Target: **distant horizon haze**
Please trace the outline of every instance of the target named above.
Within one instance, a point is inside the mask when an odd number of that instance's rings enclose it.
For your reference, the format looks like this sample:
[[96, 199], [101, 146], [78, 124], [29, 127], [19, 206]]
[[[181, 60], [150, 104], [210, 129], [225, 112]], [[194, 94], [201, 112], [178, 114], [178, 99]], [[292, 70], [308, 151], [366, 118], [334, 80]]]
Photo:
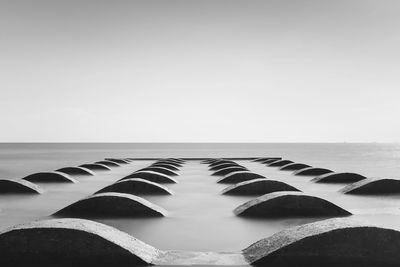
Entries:
[[329, 1], [307, 0], [191, 0], [147, 1], [68, 0], [0, 0], [0, 142], [29, 142], [206, 143], [341, 143], [346, 142], [369, 143], [400, 143], [400, 2], [395, 0], [345, 0]]

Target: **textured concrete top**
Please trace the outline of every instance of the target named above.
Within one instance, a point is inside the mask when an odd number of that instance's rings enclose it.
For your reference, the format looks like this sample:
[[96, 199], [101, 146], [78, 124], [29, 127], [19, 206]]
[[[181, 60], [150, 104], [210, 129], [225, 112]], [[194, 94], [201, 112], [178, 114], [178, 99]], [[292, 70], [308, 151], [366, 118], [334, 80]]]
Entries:
[[[13, 231], [16, 235], [20, 230], [27, 229], [33, 230], [42, 229], [57, 229], [61, 230], [64, 229], [75, 230], [75, 231], [88, 233], [87, 239], [89, 242], [91, 238], [90, 234], [100, 237], [118, 246], [122, 249], [126, 250], [140, 258], [145, 262], [150, 263], [159, 256], [160, 252], [159, 250], [115, 228], [99, 223], [90, 220], [65, 218], [67, 219], [54, 219], [38, 221], [34, 221], [29, 223], [18, 225], [7, 229], [0, 232], [0, 245], [1, 243], [1, 237], [5, 234]], [[88, 250], [90, 253], [90, 247], [82, 247], [82, 250]], [[41, 244], [36, 244], [39, 252], [40, 250]], [[70, 239], [74, 239], [74, 235], [71, 235]], [[46, 232], [41, 234], [46, 235]], [[51, 234], [48, 238], [51, 238]], [[34, 240], [30, 241], [34, 243]]]
[[313, 196], [307, 195], [301, 192], [289, 191], [283, 191], [281, 192], [275, 192], [263, 195], [247, 202], [237, 207], [233, 212], [237, 215], [243, 215], [268, 217], [283, 216], [307, 216], [311, 215], [316, 216], [337, 216], [350, 215], [351, 213], [326, 200]]
[[44, 192], [42, 188], [35, 184], [25, 180], [21, 179], [16, 180], [12, 179], [0, 179], [0, 192], [7, 193], [35, 193], [40, 194]]
[[367, 178], [357, 173], [351, 173], [343, 172], [341, 173], [327, 173], [316, 177], [311, 180], [312, 182], [323, 183], [349, 183], [359, 181]]
[[[283, 261], [291, 261], [291, 255], [309, 260], [318, 259], [319, 255], [330, 255], [322, 260], [328, 264], [338, 259], [347, 260], [359, 260], [363, 261], [364, 257], [377, 258], [382, 264], [389, 263], [400, 263], [398, 252], [400, 248], [400, 231], [388, 228], [383, 228], [367, 223], [347, 218], [330, 219], [307, 224], [286, 229], [253, 244], [241, 251], [233, 252], [206, 252], [184, 251], [161, 251], [131, 236], [112, 227], [92, 221], [80, 219], [68, 219], [59, 219], [36, 221], [12, 227], [0, 232], [0, 248], [5, 252], [0, 262], [13, 262], [16, 258], [29, 257], [23, 260], [36, 260], [44, 255], [52, 255], [53, 247], [46, 246], [46, 241], [58, 247], [67, 258], [82, 257], [87, 260], [96, 255], [96, 251], [92, 251], [93, 247], [77, 242], [83, 237], [77, 233], [88, 234], [84, 237], [87, 244], [100, 243], [104, 253], [103, 257], [111, 259], [117, 255], [130, 256], [122, 253], [127, 251], [147, 264], [184, 266], [193, 265], [247, 265], [262, 261], [272, 255], [272, 261], [279, 257], [283, 258]], [[307, 250], [309, 245], [318, 244], [320, 241], [319, 236], [330, 234], [331, 245], [325, 246], [315, 246], [312, 253], [304, 253], [303, 249]], [[371, 242], [360, 245], [358, 239], [365, 238]], [[347, 238], [351, 235], [350, 243], [342, 243], [343, 238]], [[45, 237], [39, 243], [35, 244], [35, 237]], [[57, 262], [58, 258], [50, 258], [50, 260]], [[28, 246], [23, 246], [29, 238]], [[339, 246], [343, 245], [344, 251], [340, 250]], [[65, 241], [65, 234], [69, 236]], [[357, 229], [363, 229], [362, 233]], [[11, 240], [12, 246], [8, 245]], [[47, 229], [52, 231], [42, 231]], [[6, 237], [11, 235], [11, 239]]]
[[67, 174], [62, 172], [54, 171], [50, 172], [41, 172], [32, 174], [27, 176], [23, 178], [22, 179], [33, 182], [61, 182], [78, 183], [78, 181]]
[[169, 183], [178, 183], [178, 181], [168, 175], [161, 173], [153, 171], [137, 171], [121, 179], [122, 180], [128, 179], [131, 178], [137, 178], [148, 179], [153, 178], [157, 180], [158, 181], [153, 181], [156, 182], [162, 183], [160, 182]]
[[382, 194], [387, 193], [396, 194], [400, 194], [400, 180], [394, 179], [387, 179], [367, 178], [369, 179], [364, 179], [360, 181], [349, 185], [340, 190], [342, 193], [351, 194]]

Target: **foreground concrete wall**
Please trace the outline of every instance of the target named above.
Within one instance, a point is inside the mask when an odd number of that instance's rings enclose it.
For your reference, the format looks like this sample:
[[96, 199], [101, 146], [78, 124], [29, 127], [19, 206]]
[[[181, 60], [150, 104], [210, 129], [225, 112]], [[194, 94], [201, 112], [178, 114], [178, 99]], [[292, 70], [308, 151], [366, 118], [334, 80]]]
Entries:
[[102, 224], [87, 220], [77, 219], [55, 219], [53, 220], [37, 221], [13, 227], [1, 232], [0, 233], [0, 249], [1, 253], [0, 262], [2, 266], [37, 266], [41, 265], [68, 266], [106, 266], [130, 265], [134, 266], [150, 264], [161, 253], [156, 249], [127, 234], [116, 229]]
[[346, 218], [344, 219], [331, 219], [295, 227], [282, 231], [270, 237], [261, 240], [244, 249], [243, 253], [247, 261], [254, 265], [271, 266], [300, 266], [298, 265], [326, 266], [330, 264], [344, 264], [344, 266], [350, 266], [353, 264], [371, 266], [400, 266], [400, 232], [395, 230], [376, 227], [366, 223], [353, 221]]
[[400, 266], [400, 232], [393, 229], [378, 227], [367, 223], [346, 219], [330, 219], [291, 228], [282, 231], [261, 240], [238, 252], [161, 251], [131, 236], [112, 227], [91, 221], [79, 219], [61, 219], [37, 221], [12, 227], [0, 232], [0, 249], [1, 253], [0, 262], [1, 266], [140, 266], [146, 265], [181, 266], [199, 265], [208, 266], [243, 266], [251, 264], [257, 266], [329, 266], [333, 264], [340, 264], [344, 266]]

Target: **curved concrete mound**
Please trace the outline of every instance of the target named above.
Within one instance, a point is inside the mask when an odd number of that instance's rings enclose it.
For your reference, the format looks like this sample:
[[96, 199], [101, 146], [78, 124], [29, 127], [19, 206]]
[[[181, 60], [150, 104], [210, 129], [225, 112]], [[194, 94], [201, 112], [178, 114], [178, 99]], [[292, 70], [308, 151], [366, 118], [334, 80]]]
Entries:
[[242, 252], [249, 263], [256, 266], [337, 266], [400, 266], [400, 261], [399, 251], [400, 249], [400, 232], [393, 229], [382, 228], [362, 222], [357, 222], [347, 218], [336, 218], [316, 222], [286, 229], [251, 245]]
[[166, 216], [167, 212], [160, 207], [142, 198], [130, 194], [110, 192], [105, 193], [99, 193], [78, 201], [58, 211], [53, 215], [60, 216], [67, 216], [87, 218], [90, 217], [153, 217]]
[[56, 170], [55, 171], [65, 173], [71, 175], [88, 175], [92, 176], [96, 174], [92, 171], [86, 168], [80, 167], [67, 167]]
[[115, 162], [106, 160], [102, 160], [104, 161], [99, 161], [94, 163], [94, 164], [98, 164], [105, 165], [109, 167], [120, 167], [121, 165]]
[[370, 179], [365, 179], [355, 183], [349, 185], [340, 190], [342, 193], [349, 194], [369, 194], [373, 195], [392, 194], [400, 194], [400, 180], [394, 179], [374, 179], [368, 178]]
[[270, 159], [268, 158], [256, 158], [251, 161], [253, 162], [259, 162]]
[[280, 168], [280, 170], [289, 170], [293, 171], [302, 169], [307, 168], [312, 166], [306, 164], [300, 163], [291, 163], [286, 165], [285, 165]]
[[234, 172], [241, 171], [248, 171], [248, 169], [244, 167], [240, 166], [231, 166], [233, 167], [228, 167], [221, 169], [217, 171], [212, 174], [214, 176], [224, 176]]
[[316, 176], [325, 174], [330, 173], [334, 172], [333, 171], [328, 169], [322, 168], [309, 167], [301, 169], [300, 169], [294, 172], [294, 175], [311, 176]]
[[160, 251], [127, 234], [112, 227], [92, 221], [80, 219], [53, 219], [51, 220], [37, 221], [15, 226], [4, 231], [0, 232], [0, 250], [2, 254], [0, 258], [0, 264], [4, 266], [120, 266], [137, 266], [148, 265], [159, 255]]
[[366, 179], [366, 177], [356, 173], [328, 173], [316, 177], [311, 180], [312, 181], [318, 183], [351, 183]]
[[149, 166], [152, 167], [159, 167], [168, 169], [173, 171], [177, 171], [181, 170], [177, 167], [173, 165], [165, 163], [155, 163]]
[[114, 162], [118, 164], [129, 164], [129, 161], [122, 159], [109, 158], [105, 158], [106, 161], [109, 161]]
[[264, 176], [254, 173], [247, 171], [238, 171], [229, 174], [221, 178], [216, 182], [219, 183], [238, 183], [255, 179], [263, 178], [266, 179]]
[[160, 173], [171, 176], [178, 176], [179, 174], [174, 171], [168, 169], [163, 167], [159, 167], [153, 166], [155, 167], [147, 167], [140, 170], [138, 171], [151, 171], [155, 172]]
[[209, 164], [209, 167], [214, 167], [214, 166], [226, 163], [234, 163], [233, 161], [227, 160], [219, 160], [217, 161], [216, 161], [212, 163]]
[[259, 162], [263, 164], [268, 164], [278, 161], [283, 160], [280, 158], [271, 158], [273, 159], [269, 159]]
[[131, 178], [133, 179], [128, 179], [117, 182], [102, 189], [95, 193], [97, 194], [99, 193], [112, 192], [123, 193], [139, 195], [141, 194], [146, 195], [170, 195], [174, 194], [167, 188], [157, 183], [138, 178]]
[[265, 179], [255, 179], [232, 185], [226, 188], [222, 192], [222, 194], [231, 195], [259, 195], [266, 194], [274, 192], [283, 191], [301, 191], [296, 188], [283, 182], [273, 180]]
[[234, 210], [234, 213], [239, 216], [264, 217], [277, 217], [310, 216], [346, 216], [352, 214], [347, 211], [326, 200], [317, 197], [306, 195], [300, 192], [294, 192], [279, 192], [269, 193], [249, 201], [241, 205]]
[[291, 163], [295, 163], [293, 161], [289, 160], [279, 160], [268, 164], [269, 167], [280, 167]]
[[256, 162], [265, 162], [263, 161], [274, 159], [281, 160], [281, 158], [273, 157], [266, 157], [262, 158], [258, 158], [251, 161]]
[[177, 181], [171, 177], [167, 175], [161, 173], [150, 171], [137, 171], [139, 172], [135, 172], [119, 180], [120, 181], [132, 178], [139, 178], [147, 180], [152, 182], [159, 183], [177, 183]]
[[105, 171], [112, 170], [111, 167], [110, 167], [106, 165], [95, 163], [91, 164], [83, 164], [78, 167], [82, 167], [93, 171]]
[[241, 166], [236, 163], [220, 163], [222, 164], [218, 164], [208, 169], [211, 171], [216, 171], [226, 168], [230, 167], [234, 167]]
[[74, 179], [67, 174], [60, 172], [55, 171], [51, 172], [41, 172], [32, 174], [27, 176], [21, 179], [26, 180], [31, 182], [52, 183], [78, 183], [78, 181]]
[[207, 159], [200, 162], [203, 164], [207, 164], [209, 165], [220, 161], [224, 159], [218, 158], [209, 158], [211, 159]]
[[0, 179], [0, 194], [7, 194], [11, 193], [24, 194], [40, 194], [44, 192], [40, 187], [28, 181], [21, 179], [17, 180], [7, 179]]
[[182, 164], [178, 162], [172, 161], [168, 161], [164, 160], [166, 161], [162, 160], [164, 161], [158, 161], [154, 163], [157, 164], [165, 164], [172, 165], [176, 167], [182, 167]]

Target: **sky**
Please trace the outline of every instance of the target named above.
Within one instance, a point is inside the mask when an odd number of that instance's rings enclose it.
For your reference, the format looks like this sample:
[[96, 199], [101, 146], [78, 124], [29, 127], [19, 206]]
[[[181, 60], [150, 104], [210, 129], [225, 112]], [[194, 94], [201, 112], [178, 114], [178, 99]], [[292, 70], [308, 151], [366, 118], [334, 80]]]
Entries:
[[0, 0], [0, 142], [400, 142], [400, 0], [338, 0], [332, 1], [310, 0], [145, 0], [141, 1], [103, 0], [9, 0]]

